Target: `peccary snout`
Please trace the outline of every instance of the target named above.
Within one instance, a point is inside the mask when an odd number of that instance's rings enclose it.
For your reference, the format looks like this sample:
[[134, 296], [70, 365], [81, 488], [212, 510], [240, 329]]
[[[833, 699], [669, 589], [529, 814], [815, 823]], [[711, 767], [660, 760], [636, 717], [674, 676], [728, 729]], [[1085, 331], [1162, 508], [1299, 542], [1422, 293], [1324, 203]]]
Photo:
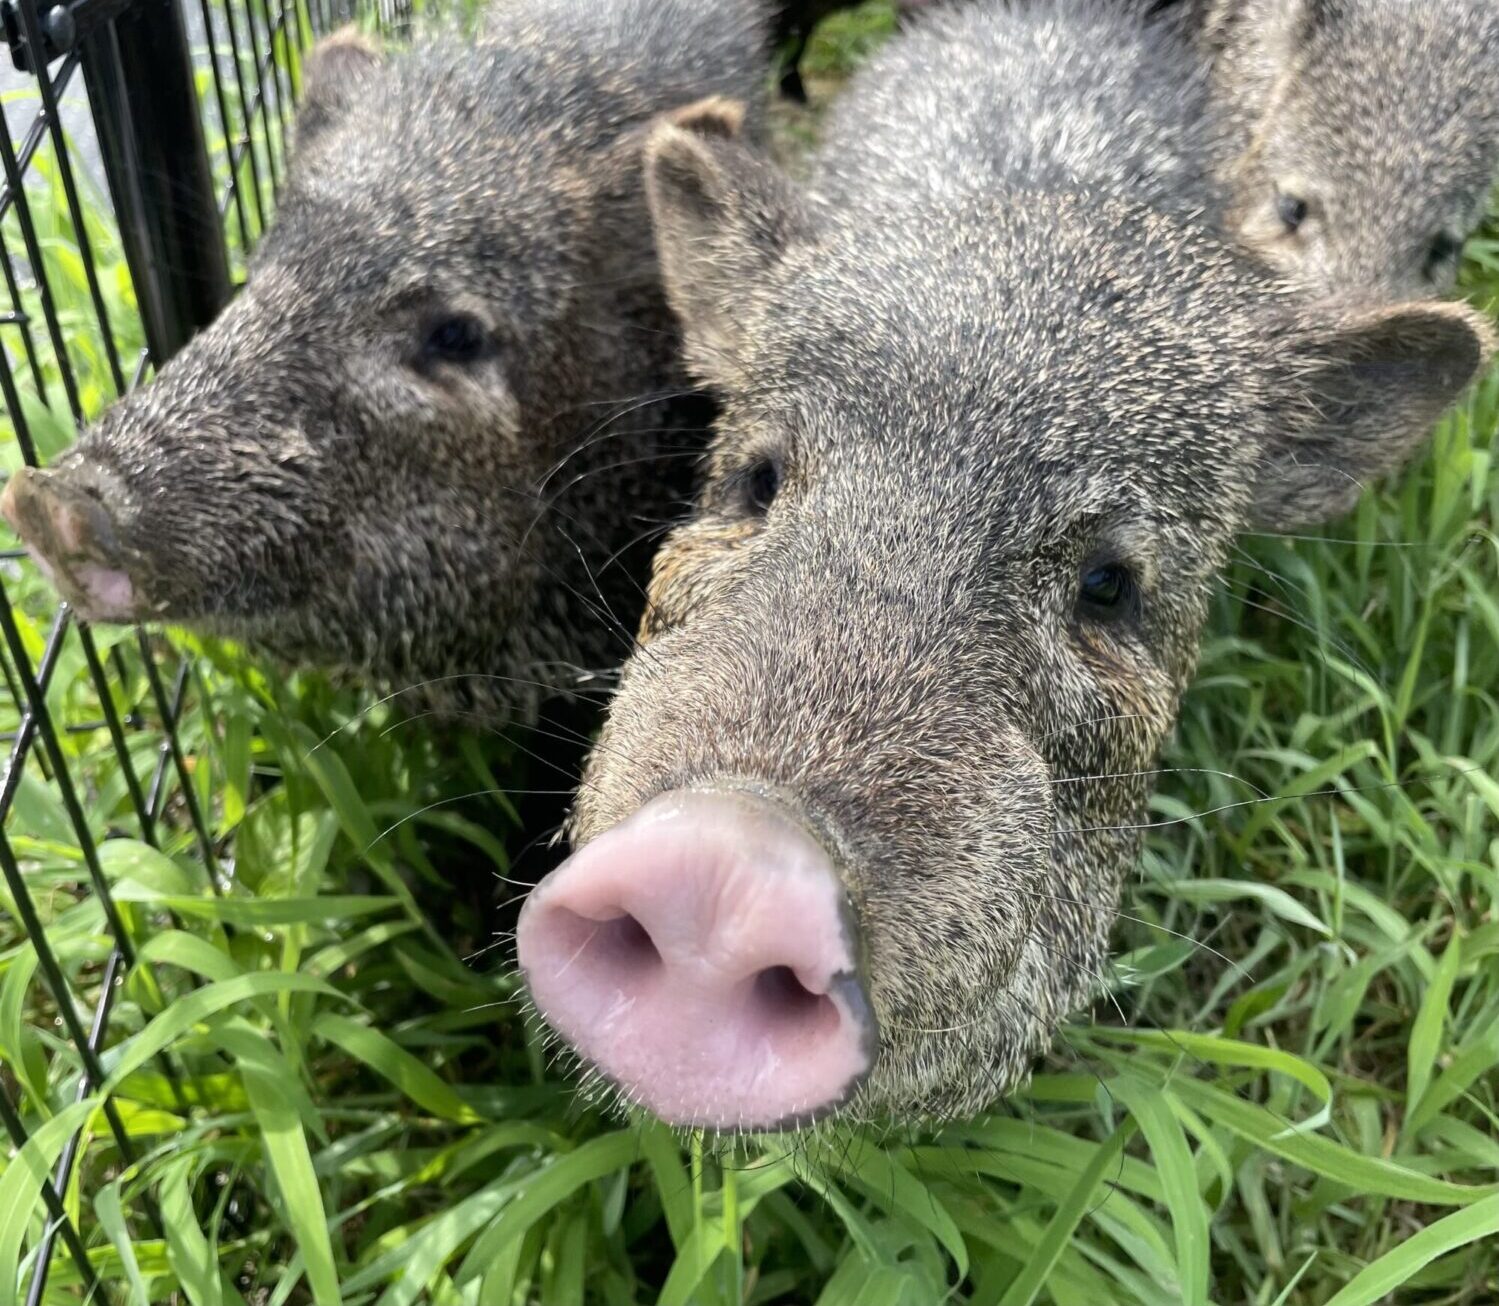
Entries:
[[[0, 497], [0, 511], [60, 593], [84, 619], [99, 621], [127, 621], [139, 619], [150, 612], [133, 578], [115, 524], [103, 503], [119, 494], [100, 490], [98, 484], [70, 479], [25, 467], [14, 475]], [[100, 474], [93, 481], [109, 479]]]
[[631, 1099], [677, 1126], [765, 1129], [806, 1122], [843, 1102], [872, 1064], [876, 1039], [869, 1003], [858, 973], [856, 932], [846, 893], [826, 849], [776, 803], [749, 793], [718, 789], [667, 792], [578, 853], [537, 887], [521, 916], [516, 947], [535, 1002], [546, 1018]]

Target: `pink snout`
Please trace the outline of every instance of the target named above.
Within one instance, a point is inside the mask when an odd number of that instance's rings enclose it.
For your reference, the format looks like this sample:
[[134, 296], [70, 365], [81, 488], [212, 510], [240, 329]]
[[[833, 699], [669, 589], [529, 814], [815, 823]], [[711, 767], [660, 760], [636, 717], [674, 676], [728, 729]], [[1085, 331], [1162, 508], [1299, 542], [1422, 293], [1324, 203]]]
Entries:
[[90, 621], [125, 622], [141, 616], [140, 596], [125, 566], [113, 522], [98, 498], [57, 472], [23, 468], [13, 474], [0, 497], [0, 512], [24, 542], [40, 569], [81, 616]]
[[677, 791], [660, 796], [628, 820], [583, 847], [534, 889], [519, 919], [518, 960], [539, 1011], [575, 1049], [636, 1102], [670, 1124], [717, 1129], [769, 1129], [802, 1124], [844, 1101], [870, 1067], [876, 1043], [875, 1024], [857, 974], [853, 916], [831, 859], [815, 839], [768, 801], [730, 791]]

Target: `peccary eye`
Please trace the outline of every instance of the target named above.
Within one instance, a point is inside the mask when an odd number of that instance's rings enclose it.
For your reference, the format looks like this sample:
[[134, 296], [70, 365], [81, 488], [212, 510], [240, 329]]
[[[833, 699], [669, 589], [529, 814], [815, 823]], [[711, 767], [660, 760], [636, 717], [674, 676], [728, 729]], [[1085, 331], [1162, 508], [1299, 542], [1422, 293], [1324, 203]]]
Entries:
[[482, 323], [471, 314], [455, 314], [437, 320], [428, 327], [423, 344], [423, 352], [428, 359], [455, 363], [472, 363], [484, 356], [488, 347], [488, 335]]
[[1082, 615], [1097, 620], [1112, 620], [1128, 614], [1136, 607], [1137, 587], [1132, 574], [1125, 565], [1117, 563], [1090, 563], [1082, 571], [1079, 585], [1078, 606]]
[[1310, 213], [1308, 203], [1302, 198], [1288, 194], [1278, 194], [1276, 203], [1278, 216], [1288, 232], [1296, 232]]
[[780, 488], [781, 480], [780, 468], [775, 461], [768, 457], [755, 462], [749, 469], [745, 481], [745, 501], [750, 511], [757, 515], [764, 515], [770, 508]]
[[1430, 276], [1440, 273], [1447, 264], [1454, 262], [1460, 257], [1463, 245], [1462, 241], [1450, 232], [1440, 232], [1432, 240], [1428, 248], [1426, 260], [1426, 273]]

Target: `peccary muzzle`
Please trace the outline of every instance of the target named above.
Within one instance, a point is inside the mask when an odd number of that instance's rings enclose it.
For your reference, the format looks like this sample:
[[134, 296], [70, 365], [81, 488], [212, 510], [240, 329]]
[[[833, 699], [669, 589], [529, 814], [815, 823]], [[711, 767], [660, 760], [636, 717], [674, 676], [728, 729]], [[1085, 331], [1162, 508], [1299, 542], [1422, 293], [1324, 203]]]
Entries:
[[[741, 145], [664, 126], [649, 146], [648, 183], [668, 292], [683, 321], [690, 364], [724, 403], [696, 512], [658, 554], [640, 651], [630, 659], [575, 804], [575, 853], [527, 901], [517, 936], [518, 957], [538, 1009], [618, 1095], [676, 1124], [734, 1131], [799, 1126], [826, 1116], [944, 1118], [975, 1112], [1018, 1081], [1064, 1017], [1099, 986], [1119, 891], [1136, 857], [1156, 757], [1191, 674], [1215, 573], [1239, 530], [1307, 524], [1346, 509], [1368, 478], [1397, 467], [1483, 364], [1491, 332], [1470, 309], [1430, 303], [1370, 311], [1300, 303], [1263, 270], [1130, 175], [1093, 166], [1072, 180], [1037, 158], [1017, 159], [1013, 183], [992, 171], [994, 137], [946, 128], [984, 91], [946, 47], [1028, 42], [1023, 75], [1050, 80], [1081, 19], [1112, 11], [1120, 39], [1095, 42], [1104, 82], [1142, 12], [1072, 0], [1039, 20], [999, 6], [951, 13], [889, 49], [850, 90], [844, 121], [864, 120], [869, 145], [819, 157], [819, 187], [803, 192]], [[938, 200], [892, 196], [873, 181], [897, 148], [922, 159]], [[912, 65], [927, 78], [918, 101], [885, 97]], [[829, 170], [842, 171], [842, 208], [824, 206]], [[1058, 151], [1078, 144], [1059, 119]], [[864, 172], [879, 200], [859, 204]], [[947, 174], [993, 182], [946, 186]]]
[[71, 478], [51, 477], [25, 468], [12, 478], [0, 500], [0, 509], [27, 544], [39, 567], [66, 598], [96, 621], [127, 621], [135, 619], [140, 607], [131, 571], [140, 572], [144, 558], [128, 558], [104, 502], [119, 498], [118, 482], [102, 469], [93, 469]]
[[[753, 103], [766, 75], [765, 14], [754, 0], [525, 1], [499, 7], [475, 46], [444, 39], [389, 59], [348, 33], [328, 40], [308, 59], [287, 187], [241, 293], [153, 382], [115, 406], [49, 469], [15, 475], [0, 507], [82, 617], [102, 621], [160, 619], [240, 639], [297, 662], [360, 670], [388, 683], [481, 672], [501, 703], [528, 702], [586, 669], [613, 663], [639, 610], [650, 537], [686, 492], [701, 443], [702, 406], [686, 403], [676, 332], [659, 285], [639, 169], [645, 125], [657, 114], [718, 93]], [[718, 127], [737, 128], [738, 106]]]

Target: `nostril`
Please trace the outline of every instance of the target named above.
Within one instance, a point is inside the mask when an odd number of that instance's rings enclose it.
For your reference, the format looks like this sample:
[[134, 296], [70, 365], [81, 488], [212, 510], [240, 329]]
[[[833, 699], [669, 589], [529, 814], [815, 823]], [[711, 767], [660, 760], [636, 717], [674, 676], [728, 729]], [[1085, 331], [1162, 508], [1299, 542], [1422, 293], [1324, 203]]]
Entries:
[[776, 1025], [784, 1027], [834, 1027], [839, 1020], [835, 1005], [827, 995], [815, 993], [806, 987], [790, 966], [778, 965], [761, 970], [754, 977], [751, 990], [753, 1003], [764, 1018]]
[[754, 978], [754, 989], [756, 1000], [763, 1006], [772, 1011], [795, 1015], [817, 1005], [820, 998], [805, 987], [790, 966], [780, 965], [761, 970]]
[[627, 913], [618, 917], [598, 923], [594, 945], [602, 960], [609, 962], [622, 971], [641, 972], [660, 963], [662, 958], [648, 931], [634, 916]]
[[573, 982], [589, 982], [607, 977], [610, 985], [632, 985], [662, 966], [662, 958], [649, 932], [637, 918], [627, 912], [612, 916], [585, 914], [556, 904], [544, 913], [543, 926], [548, 943], [544, 953], [550, 958], [553, 978], [570, 977]]

